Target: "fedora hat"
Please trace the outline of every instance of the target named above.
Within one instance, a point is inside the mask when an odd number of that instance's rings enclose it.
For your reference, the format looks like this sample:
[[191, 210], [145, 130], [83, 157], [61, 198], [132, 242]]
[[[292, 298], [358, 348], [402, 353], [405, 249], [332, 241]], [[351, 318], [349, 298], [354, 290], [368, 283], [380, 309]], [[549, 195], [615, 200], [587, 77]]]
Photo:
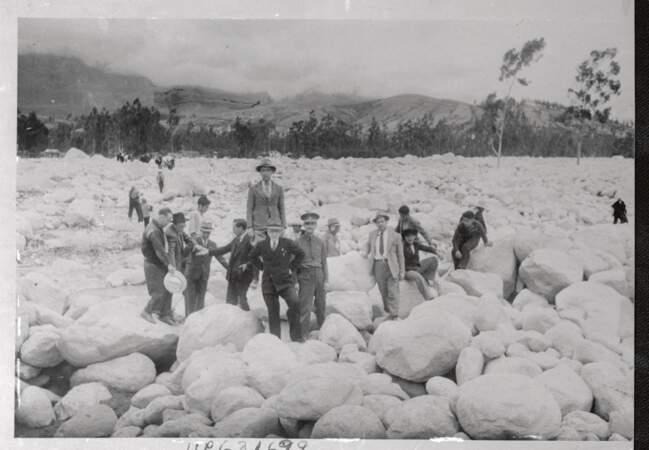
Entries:
[[301, 220], [304, 221], [305, 221], [311, 218], [311, 219], [318, 220], [320, 217], [317, 213], [313, 212], [307, 212], [302, 215], [301, 216]]
[[180, 271], [176, 270], [173, 274], [169, 271], [165, 276], [163, 282], [164, 286], [170, 293], [175, 294], [182, 293], [185, 289], [187, 285], [186, 279]]
[[213, 226], [211, 222], [207, 221], [201, 223], [200, 230], [201, 232], [206, 231], [204, 232], [209, 232], [213, 231]]
[[387, 221], [389, 221], [389, 217], [387, 214], [381, 213], [377, 213], [374, 219], [372, 219], [372, 222], [376, 223], [379, 218], [383, 218]]
[[329, 218], [328, 220], [328, 224], [326, 225], [331, 226], [336, 225], [340, 225], [340, 221], [336, 218]]
[[261, 169], [265, 167], [270, 168], [274, 173], [276, 170], [276, 166], [272, 164], [271, 160], [267, 158], [262, 158], [256, 167], [256, 171], [260, 171]]

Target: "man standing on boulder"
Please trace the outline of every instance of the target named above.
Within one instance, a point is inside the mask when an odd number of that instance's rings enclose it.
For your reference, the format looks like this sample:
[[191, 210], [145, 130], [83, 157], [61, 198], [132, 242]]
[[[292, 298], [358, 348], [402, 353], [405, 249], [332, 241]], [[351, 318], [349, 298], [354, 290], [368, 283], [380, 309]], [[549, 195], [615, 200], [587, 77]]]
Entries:
[[328, 228], [323, 237], [327, 257], [333, 257], [341, 255], [341, 246], [339, 237], [337, 235], [340, 229], [340, 223], [338, 219], [334, 218], [330, 218], [328, 221]]
[[242, 310], [246, 311], [250, 310], [247, 300], [247, 291], [254, 276], [257, 272], [257, 268], [252, 265], [249, 260], [249, 255], [252, 249], [252, 238], [246, 233], [247, 225], [245, 219], [235, 219], [233, 223], [233, 232], [235, 236], [233, 240], [227, 245], [216, 250], [215, 254], [218, 255], [229, 253], [230, 255], [226, 270], [226, 279], [228, 283], [226, 295], [226, 303], [234, 305], [238, 305]]
[[433, 298], [432, 293], [429, 288], [431, 279], [437, 285], [436, 274], [438, 265], [438, 261], [436, 257], [432, 257], [426, 258], [420, 261], [419, 254], [420, 250], [437, 255], [436, 248], [416, 241], [418, 232], [414, 229], [406, 229], [403, 233], [404, 244], [405, 278], [407, 280], [415, 281], [418, 289], [424, 299], [429, 300]]
[[263, 270], [262, 285], [262, 292], [268, 311], [269, 331], [280, 339], [281, 337], [279, 305], [279, 297], [283, 298], [288, 306], [287, 316], [289, 324], [291, 341], [304, 341], [300, 321], [300, 305], [298, 296], [295, 290], [292, 273], [299, 267], [305, 256], [304, 252], [295, 242], [281, 236], [284, 226], [279, 220], [274, 219], [267, 222], [266, 227], [268, 238], [256, 244], [249, 255], [250, 260], [258, 269]]
[[150, 299], [140, 316], [146, 320], [155, 324], [154, 313], [162, 321], [166, 323], [174, 323], [171, 319], [171, 306], [172, 296], [164, 286], [163, 280], [167, 272], [175, 272], [176, 268], [168, 255], [168, 242], [163, 229], [170, 223], [173, 214], [169, 208], [161, 208], [158, 213], [157, 217], [152, 219], [143, 234], [142, 245], [141, 249], [144, 257], [144, 270], [147, 288]]
[[378, 228], [370, 233], [369, 238], [365, 246], [365, 256], [370, 258], [371, 264], [370, 273], [374, 276], [383, 300], [384, 308], [387, 314], [387, 321], [396, 318], [398, 314], [399, 302], [399, 281], [405, 278], [405, 265], [402, 238], [394, 231], [387, 228], [388, 216], [380, 213], [372, 220]]
[[401, 236], [405, 230], [410, 229], [415, 229], [425, 239], [429, 246], [433, 246], [433, 242], [429, 235], [419, 221], [410, 215], [410, 208], [406, 205], [402, 205], [399, 209], [399, 220], [395, 230]]
[[185, 294], [185, 317], [187, 317], [193, 312], [198, 311], [204, 308], [204, 302], [210, 271], [212, 257], [216, 255], [218, 247], [209, 237], [213, 229], [211, 222], [203, 221], [200, 226], [200, 235], [195, 240], [198, 246], [193, 249], [188, 260], [185, 271], [185, 276], [187, 280], [187, 286]]
[[480, 221], [476, 219], [473, 211], [466, 211], [462, 216], [453, 236], [452, 243], [453, 247], [452, 252], [454, 265], [455, 269], [466, 269], [469, 261], [471, 251], [477, 247], [482, 238], [486, 247], [492, 245], [488, 240], [485, 228]]
[[301, 216], [306, 231], [297, 239], [297, 243], [304, 252], [305, 256], [300, 265], [297, 272], [297, 277], [299, 285], [299, 298], [301, 311], [302, 336], [306, 338], [310, 331], [310, 325], [311, 311], [315, 308], [315, 312], [319, 329], [325, 321], [326, 295], [326, 288], [328, 281], [327, 255], [324, 242], [318, 237], [314, 235], [319, 215], [312, 212], [307, 212]]

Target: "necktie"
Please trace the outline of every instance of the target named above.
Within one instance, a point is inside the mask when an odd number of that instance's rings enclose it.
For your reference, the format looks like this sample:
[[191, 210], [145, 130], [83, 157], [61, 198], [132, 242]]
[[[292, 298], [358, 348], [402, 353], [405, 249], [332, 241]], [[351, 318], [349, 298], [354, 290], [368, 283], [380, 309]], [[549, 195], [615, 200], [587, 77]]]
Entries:
[[272, 245], [271, 246], [272, 250], [275, 250], [277, 245], [277, 242], [276, 241], [272, 241]]
[[379, 234], [379, 253], [380, 257], [383, 257], [384, 255], [384, 247], [383, 234], [381, 231]]
[[308, 237], [309, 245], [309, 258], [312, 259], [313, 259], [312, 245], [312, 241], [311, 236]]

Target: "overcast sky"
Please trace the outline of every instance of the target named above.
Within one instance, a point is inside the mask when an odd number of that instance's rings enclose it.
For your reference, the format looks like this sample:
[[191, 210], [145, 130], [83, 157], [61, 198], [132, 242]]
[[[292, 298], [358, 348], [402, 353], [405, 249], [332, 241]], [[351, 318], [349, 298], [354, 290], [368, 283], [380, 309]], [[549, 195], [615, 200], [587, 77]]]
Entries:
[[[634, 83], [633, 10], [627, 1], [597, 0], [498, 1], [500, 14], [494, 15], [493, 2], [466, 0], [460, 10], [457, 2], [446, 4], [441, 20], [317, 20], [248, 20], [40, 19], [28, 18], [19, 20], [18, 37], [19, 52], [49, 52], [79, 56], [91, 65], [100, 64], [114, 71], [145, 75], [157, 85], [194, 84], [236, 91], [266, 91], [276, 98], [311, 90], [383, 97], [404, 93], [415, 93], [470, 102], [480, 101], [490, 92], [499, 89], [498, 74], [502, 56], [507, 49], [520, 46], [531, 38], [544, 37], [547, 43], [543, 58], [524, 72], [532, 85], [514, 91], [515, 96], [568, 103], [567, 89], [573, 85], [576, 68], [592, 49], [617, 47], [621, 67], [622, 95], [612, 103], [614, 114], [621, 119], [632, 119], [634, 112]], [[346, 0], [346, 8], [369, 8], [368, 2]]]

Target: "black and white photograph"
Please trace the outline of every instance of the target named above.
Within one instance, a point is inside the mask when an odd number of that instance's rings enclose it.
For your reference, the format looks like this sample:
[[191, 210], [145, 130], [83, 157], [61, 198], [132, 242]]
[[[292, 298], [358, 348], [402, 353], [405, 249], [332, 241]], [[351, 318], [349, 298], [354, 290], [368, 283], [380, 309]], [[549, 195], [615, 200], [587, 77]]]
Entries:
[[400, 440], [403, 448], [413, 448], [417, 440], [634, 441], [635, 153], [634, 4], [624, 0], [414, 2], [445, 13], [437, 18], [383, 14], [370, 1], [342, 0], [346, 18], [236, 17], [18, 17], [17, 24], [15, 219], [15, 372], [7, 382], [14, 385], [13, 436], [21, 439], [102, 438], [114, 446], [161, 437], [185, 450], [215, 449], [226, 440], [254, 439], [259, 449], [315, 449], [320, 439]]

